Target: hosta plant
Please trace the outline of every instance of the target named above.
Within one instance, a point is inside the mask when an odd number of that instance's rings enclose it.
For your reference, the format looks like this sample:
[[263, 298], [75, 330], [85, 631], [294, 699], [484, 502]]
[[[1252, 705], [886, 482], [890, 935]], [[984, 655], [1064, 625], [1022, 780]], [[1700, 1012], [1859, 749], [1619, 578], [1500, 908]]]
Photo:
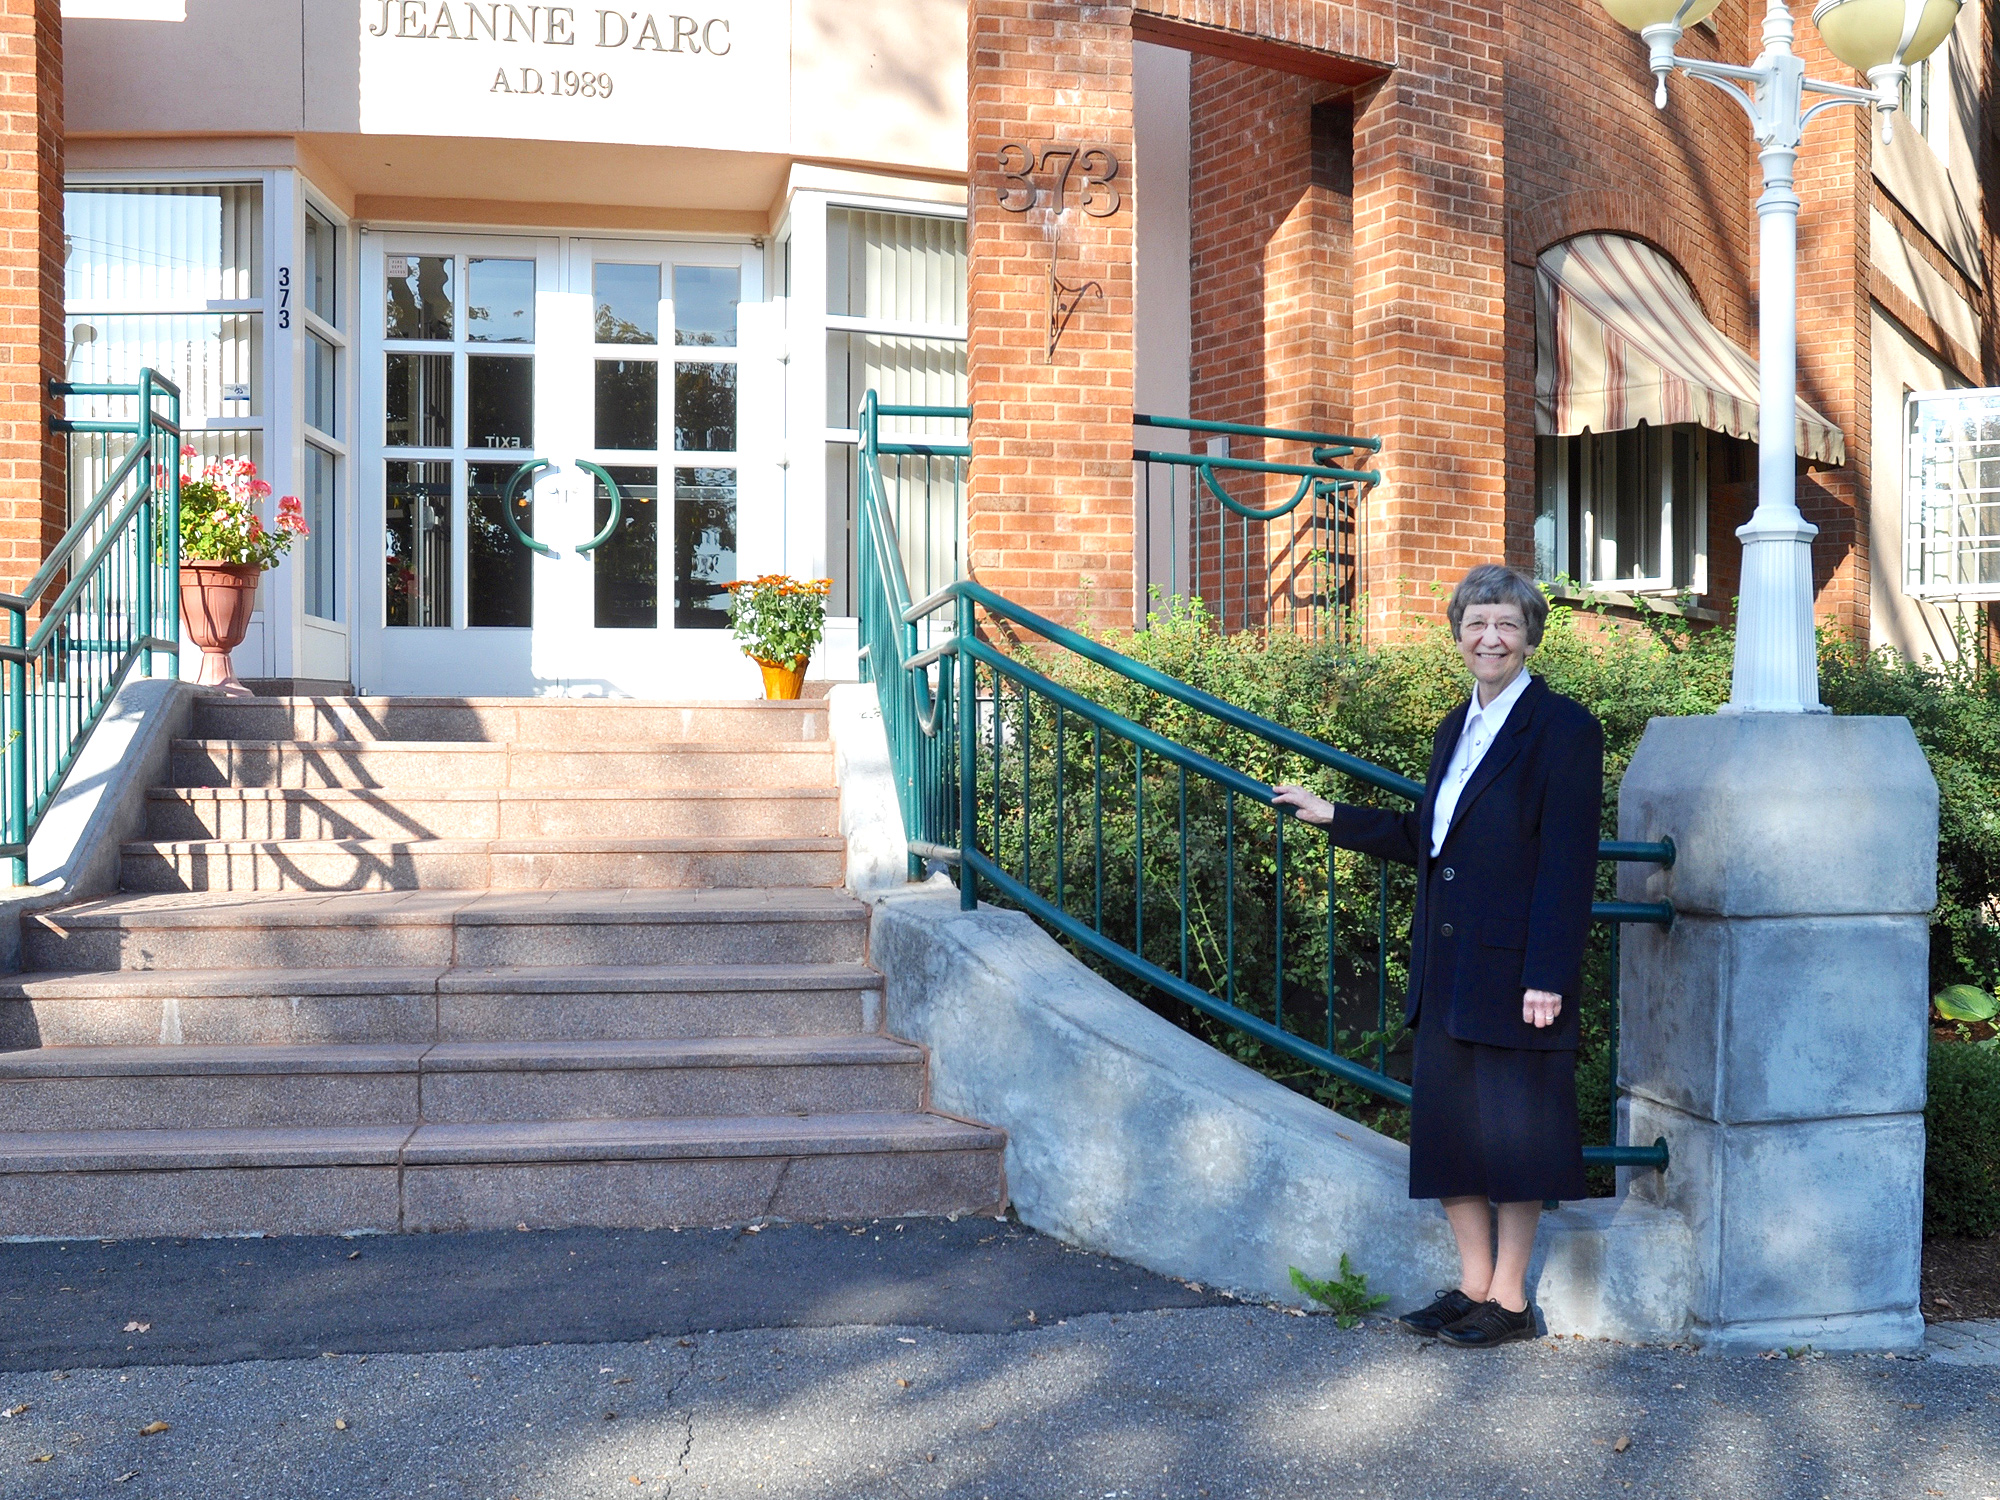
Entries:
[[[271, 487], [256, 476], [255, 464], [244, 458], [225, 457], [207, 460], [197, 476], [183, 479], [180, 494], [180, 531], [183, 562], [252, 565], [268, 570], [289, 551], [295, 537], [309, 535], [300, 499], [290, 495], [278, 498], [275, 526], [267, 528], [260, 513], [261, 503], [271, 495]], [[192, 446], [183, 449], [183, 456], [192, 460], [198, 456]]]

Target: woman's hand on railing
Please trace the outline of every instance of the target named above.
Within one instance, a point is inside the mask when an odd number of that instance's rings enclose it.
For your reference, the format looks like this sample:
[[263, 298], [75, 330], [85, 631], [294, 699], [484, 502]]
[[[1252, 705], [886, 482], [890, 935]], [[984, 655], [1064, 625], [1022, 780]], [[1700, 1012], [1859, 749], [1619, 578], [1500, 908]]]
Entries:
[[1277, 808], [1290, 808], [1302, 821], [1324, 827], [1330, 827], [1335, 817], [1335, 805], [1303, 786], [1280, 784], [1273, 787], [1273, 806]]

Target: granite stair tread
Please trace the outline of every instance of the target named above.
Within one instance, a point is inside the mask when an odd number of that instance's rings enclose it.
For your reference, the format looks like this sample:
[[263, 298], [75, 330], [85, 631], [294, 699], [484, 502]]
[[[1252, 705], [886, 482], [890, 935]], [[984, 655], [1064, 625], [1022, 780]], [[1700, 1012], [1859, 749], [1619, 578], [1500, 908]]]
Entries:
[[779, 989], [880, 989], [882, 975], [862, 964], [745, 964], [713, 965], [404, 966], [302, 969], [284, 968], [51, 971], [0, 976], [0, 998], [168, 998], [375, 993], [485, 993], [500, 987], [519, 994], [726, 992], [755, 993]]
[[0, 1132], [0, 1174], [55, 1172], [108, 1172], [339, 1165], [423, 1165], [790, 1156], [857, 1153], [999, 1151], [1005, 1132], [935, 1114], [879, 1113], [369, 1126], [21, 1132]]
[[0, 1052], [0, 1081], [51, 1078], [394, 1072], [545, 1071], [632, 1068], [922, 1064], [924, 1052], [914, 1044], [876, 1034], [802, 1037], [718, 1037], [573, 1041], [376, 1043], [181, 1045], [83, 1045]]

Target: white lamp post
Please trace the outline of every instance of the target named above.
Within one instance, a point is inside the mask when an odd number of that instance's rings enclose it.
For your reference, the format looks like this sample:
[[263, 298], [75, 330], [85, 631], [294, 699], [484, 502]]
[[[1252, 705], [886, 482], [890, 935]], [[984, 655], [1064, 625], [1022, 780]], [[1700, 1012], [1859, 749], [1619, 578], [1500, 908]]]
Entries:
[[1686, 27], [1708, 16], [1719, 0], [1601, 0], [1610, 15], [1645, 39], [1656, 78], [1655, 106], [1665, 108], [1667, 76], [1675, 69], [1722, 88], [1745, 109], [1760, 147], [1764, 187], [1757, 203], [1760, 227], [1760, 391], [1758, 503], [1750, 521], [1736, 532], [1742, 544], [1742, 573], [1730, 712], [1825, 712], [1819, 701], [1810, 544], [1818, 529], [1804, 520], [1796, 504], [1796, 310], [1798, 198], [1794, 190], [1794, 164], [1805, 124], [1821, 111], [1846, 103], [1882, 111], [1885, 140], [1909, 65], [1925, 57], [1950, 33], [1960, 0], [1821, 0], [1812, 17], [1831, 51], [1871, 81], [1872, 90], [1810, 79], [1792, 48], [1794, 25], [1785, 0], [1767, 0], [1761, 55], [1750, 67], [1679, 57], [1674, 50]]

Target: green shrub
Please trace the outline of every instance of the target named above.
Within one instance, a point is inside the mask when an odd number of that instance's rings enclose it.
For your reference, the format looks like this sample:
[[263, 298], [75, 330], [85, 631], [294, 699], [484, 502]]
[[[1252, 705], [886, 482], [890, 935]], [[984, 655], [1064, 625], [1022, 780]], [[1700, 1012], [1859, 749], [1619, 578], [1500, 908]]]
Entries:
[[1924, 1229], [1927, 1236], [1985, 1237], [2000, 1232], [2000, 1047], [1936, 1039], [1931, 1043], [1926, 1128]]

